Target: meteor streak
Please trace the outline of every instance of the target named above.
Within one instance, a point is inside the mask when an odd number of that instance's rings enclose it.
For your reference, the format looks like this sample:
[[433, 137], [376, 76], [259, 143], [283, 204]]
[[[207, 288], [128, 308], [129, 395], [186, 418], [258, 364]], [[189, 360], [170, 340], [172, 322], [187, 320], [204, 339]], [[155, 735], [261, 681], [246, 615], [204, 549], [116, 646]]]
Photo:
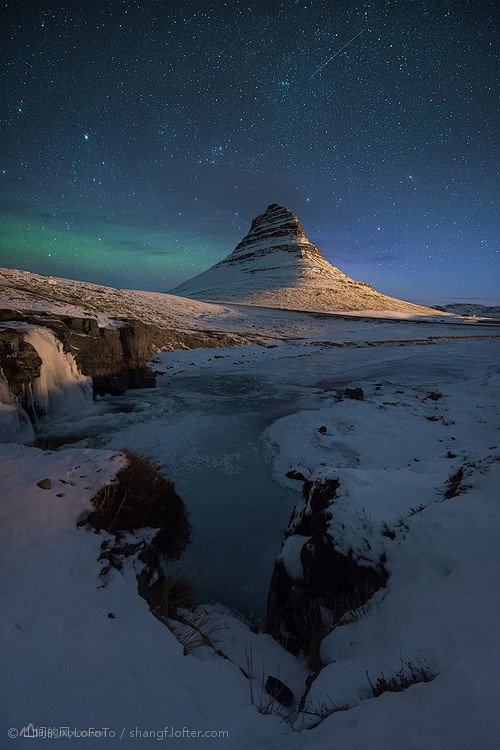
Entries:
[[349, 41], [340, 49], [333, 55], [322, 65], [309, 77], [309, 81], [313, 77], [329, 63], [349, 45], [361, 34], [363, 33], [364, 29], [359, 32]]

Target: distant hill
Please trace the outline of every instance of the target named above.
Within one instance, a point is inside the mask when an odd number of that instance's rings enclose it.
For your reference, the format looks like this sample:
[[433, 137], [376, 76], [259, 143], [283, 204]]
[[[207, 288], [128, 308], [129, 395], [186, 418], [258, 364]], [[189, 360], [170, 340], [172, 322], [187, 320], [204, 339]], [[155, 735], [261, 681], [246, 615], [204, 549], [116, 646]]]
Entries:
[[500, 306], [487, 306], [478, 304], [460, 303], [454, 303], [442, 306], [432, 306], [437, 310], [458, 315], [462, 315], [478, 317], [500, 318]]

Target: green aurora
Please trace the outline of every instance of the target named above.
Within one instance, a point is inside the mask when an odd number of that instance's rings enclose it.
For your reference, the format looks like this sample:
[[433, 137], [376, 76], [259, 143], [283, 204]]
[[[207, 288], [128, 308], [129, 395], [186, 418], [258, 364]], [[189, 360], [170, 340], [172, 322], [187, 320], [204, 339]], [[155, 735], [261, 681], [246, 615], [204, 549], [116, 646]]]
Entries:
[[137, 226], [98, 219], [61, 219], [48, 212], [40, 212], [29, 216], [3, 215], [0, 227], [0, 265], [55, 276], [93, 282], [116, 287], [165, 291], [221, 259], [230, 250], [220, 249], [215, 240], [195, 245], [196, 239], [179, 231], [173, 232], [164, 227], [144, 230]]

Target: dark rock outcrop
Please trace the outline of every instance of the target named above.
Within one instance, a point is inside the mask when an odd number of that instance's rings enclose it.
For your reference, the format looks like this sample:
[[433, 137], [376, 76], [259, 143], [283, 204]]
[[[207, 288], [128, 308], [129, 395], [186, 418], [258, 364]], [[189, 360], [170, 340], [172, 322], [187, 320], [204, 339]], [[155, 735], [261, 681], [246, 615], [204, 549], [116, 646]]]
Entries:
[[0, 330], [0, 367], [9, 385], [11, 393], [17, 398], [21, 397], [24, 387], [40, 376], [40, 369], [42, 361], [34, 347], [24, 340], [24, 333], [20, 330], [13, 328]]
[[344, 392], [344, 397], [355, 400], [364, 400], [364, 393], [361, 387], [357, 387], [351, 388], [347, 387]]
[[304, 501], [301, 507], [295, 507], [285, 537], [284, 548], [275, 565], [268, 598], [265, 629], [288, 650], [295, 654], [305, 654], [312, 670], [321, 667], [319, 652], [322, 639], [341, 621], [343, 616], [365, 604], [378, 589], [385, 585], [387, 574], [382, 564], [377, 569], [359, 564], [350, 556], [342, 554], [335, 549], [335, 542], [329, 532], [329, 521], [335, 511], [335, 496], [339, 485], [338, 480], [327, 480], [321, 483], [304, 481]]
[[293, 694], [286, 684], [274, 676], [270, 675], [267, 679], [265, 685], [265, 689], [268, 694], [279, 702], [282, 706], [288, 707], [292, 705], [293, 701]]
[[[155, 374], [146, 364], [155, 350], [166, 350], [222, 347], [242, 343], [238, 337], [208, 330], [194, 331], [183, 331], [148, 324], [128, 318], [116, 318], [116, 327], [101, 327], [95, 318], [58, 315], [52, 313], [12, 310], [0, 310], [0, 321], [8, 326], [9, 321], [19, 321], [51, 329], [62, 343], [64, 351], [73, 354], [81, 373], [92, 378], [94, 395], [120, 395], [130, 388], [155, 387]], [[0, 330], [0, 364], [13, 395], [19, 397], [24, 387], [39, 376], [41, 361], [35, 349], [25, 339], [21, 329], [7, 327]]]

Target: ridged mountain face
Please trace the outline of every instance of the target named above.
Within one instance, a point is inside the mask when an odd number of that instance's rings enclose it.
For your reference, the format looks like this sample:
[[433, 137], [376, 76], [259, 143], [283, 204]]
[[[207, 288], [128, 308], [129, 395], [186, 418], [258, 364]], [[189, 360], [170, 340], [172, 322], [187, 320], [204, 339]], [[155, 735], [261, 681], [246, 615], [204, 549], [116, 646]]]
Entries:
[[279, 308], [314, 311], [387, 310], [411, 312], [428, 314], [431, 310], [380, 294], [368, 284], [354, 280], [328, 262], [318, 248], [309, 241], [299, 220], [293, 212], [277, 204], [271, 204], [263, 214], [254, 219], [249, 232], [230, 255], [204, 272], [174, 288], [170, 293], [202, 300], [243, 303]]
[[293, 253], [301, 257], [307, 257], [325, 260], [320, 250], [309, 241], [299, 220], [293, 212], [277, 204], [271, 204], [263, 214], [254, 219], [249, 232], [233, 251], [222, 263], [228, 263], [242, 260], [250, 255], [254, 257], [265, 255], [277, 251], [283, 251]]

